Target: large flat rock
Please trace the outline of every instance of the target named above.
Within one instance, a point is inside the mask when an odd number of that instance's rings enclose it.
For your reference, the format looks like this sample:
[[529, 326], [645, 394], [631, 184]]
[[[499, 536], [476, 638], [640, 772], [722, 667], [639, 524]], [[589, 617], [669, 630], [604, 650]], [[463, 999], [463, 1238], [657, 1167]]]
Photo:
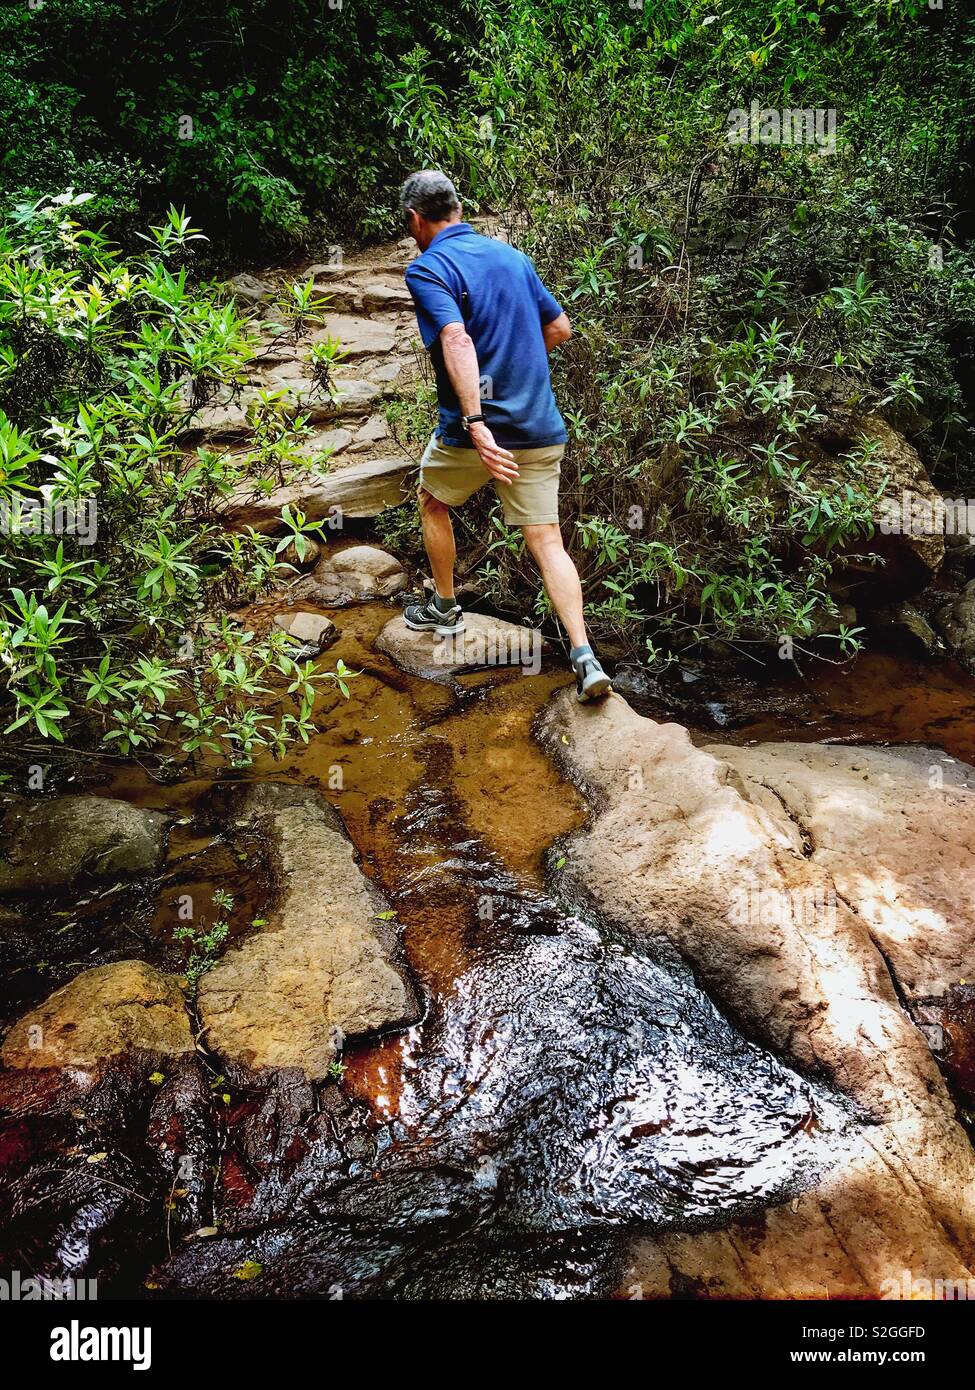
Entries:
[[708, 1297], [878, 1296], [908, 1268], [917, 1278], [968, 1278], [975, 1269], [975, 1156], [926, 1040], [904, 1007], [914, 992], [940, 991], [972, 957], [975, 946], [975, 792], [957, 777], [936, 790], [924, 760], [890, 751], [775, 744], [757, 748], [695, 748], [684, 728], [640, 718], [616, 695], [597, 707], [579, 706], [569, 694], [556, 697], [540, 719], [537, 731], [594, 805], [593, 823], [565, 843], [561, 888], [636, 934], [665, 938], [690, 962], [703, 985], [753, 1033], [794, 1065], [830, 1081], [851, 1098], [862, 1117], [854, 1149], [809, 1194], [765, 1213], [761, 1227], [735, 1225], [715, 1234], [669, 1235], [637, 1243], [627, 1281], [658, 1297], [689, 1287]]
[[465, 632], [456, 636], [441, 637], [432, 632], [416, 632], [407, 627], [402, 615], [393, 619], [382, 629], [376, 643], [377, 649], [389, 656], [401, 670], [431, 681], [446, 682], [463, 673], [494, 667], [521, 666], [527, 673], [538, 674], [545, 642], [539, 631], [475, 613], [464, 613]]
[[901, 997], [911, 1002], [942, 994], [972, 970], [975, 929], [975, 770], [934, 748], [897, 749], [784, 742], [747, 747], [714, 744], [706, 750], [741, 774], [749, 797], [781, 815], [783, 809], [800, 832], [807, 861], [830, 877], [838, 895], [860, 918], [892, 969]]
[[13, 1025], [4, 1041], [0, 1055], [4, 1067], [26, 1069], [61, 1067], [91, 1069], [105, 1061], [140, 1051], [161, 1057], [194, 1052], [194, 1043], [182, 993], [175, 979], [136, 959], [99, 966], [82, 973]]
[[398, 964], [396, 936], [382, 916], [390, 911], [384, 897], [360, 871], [351, 844], [334, 812], [314, 790], [265, 782], [245, 793], [232, 810], [234, 824], [255, 826], [267, 839], [274, 862], [278, 901], [267, 927], [253, 930], [201, 979], [198, 1009], [208, 1044], [224, 1061], [251, 1069], [296, 1068], [312, 1079], [323, 1079], [346, 1038], [417, 1021], [418, 1005], [412, 986]]
[[345, 355], [350, 359], [375, 354], [391, 353], [396, 344], [396, 335], [387, 323], [362, 316], [340, 313], [326, 315], [323, 327], [312, 336], [312, 342], [337, 339]]

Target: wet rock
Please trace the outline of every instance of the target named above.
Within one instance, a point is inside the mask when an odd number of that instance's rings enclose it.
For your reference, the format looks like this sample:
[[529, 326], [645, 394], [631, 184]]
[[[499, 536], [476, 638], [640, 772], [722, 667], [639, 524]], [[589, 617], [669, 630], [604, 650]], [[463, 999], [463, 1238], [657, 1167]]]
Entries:
[[946, 537], [946, 546], [945, 567], [960, 573], [969, 579], [975, 578], [975, 543], [969, 541], [964, 537]]
[[387, 598], [402, 590], [406, 584], [406, 572], [396, 557], [379, 547], [362, 545], [348, 547], [335, 553], [327, 552], [315, 568], [302, 591], [329, 607], [343, 606], [378, 598]]
[[0, 1059], [5, 1067], [28, 1069], [59, 1067], [91, 1069], [108, 1060], [139, 1051], [162, 1057], [194, 1052], [194, 1045], [183, 995], [175, 979], [161, 973], [139, 960], [117, 962], [85, 971], [20, 1020], [9, 1031], [0, 1050]]
[[211, 1224], [213, 1209], [214, 1174], [218, 1171], [219, 1159], [218, 1127], [214, 1115], [214, 1094], [210, 1078], [195, 1055], [173, 1058], [163, 1074], [157, 1074], [146, 1131], [146, 1144], [153, 1154], [164, 1181], [170, 1174], [178, 1180], [165, 1194], [168, 1204], [170, 1238], [185, 1237]]
[[276, 626], [286, 632], [296, 640], [313, 646], [321, 650], [336, 637], [336, 627], [328, 618], [318, 614], [300, 610], [295, 612], [282, 613], [275, 616], [274, 622]]
[[[260, 1098], [230, 1134], [223, 1165], [230, 1195], [222, 1205], [221, 1238], [183, 1251], [154, 1275], [165, 1292], [241, 1297], [233, 1271], [248, 1259], [263, 1267], [252, 1296], [341, 1291], [350, 1296], [540, 1298], [590, 1296], [611, 1288], [616, 1260], [614, 1232], [636, 1226], [669, 1229], [716, 1221], [809, 1185], [840, 1150], [848, 1116], [823, 1087], [794, 1075], [723, 1021], [677, 960], [661, 964], [649, 949], [588, 926], [481, 859], [469, 842], [443, 875], [419, 877], [410, 894], [447, 924], [467, 897], [480, 901], [489, 889], [495, 917], [468, 965], [424, 1021], [424, 1045], [401, 1071], [387, 1053], [396, 1118], [381, 1127], [333, 1087], [323, 1092], [319, 1114], [309, 1088], [282, 1076], [259, 1078]], [[444, 806], [455, 831], [457, 813]]]
[[[145, 1075], [104, 1092], [87, 1138], [71, 1128], [88, 1122], [44, 1112], [41, 1144], [19, 1171], [12, 1203], [19, 1213], [15, 1244], [32, 1250], [31, 1266], [47, 1268], [68, 1229], [81, 1268], [94, 1272], [128, 1261], [114, 1276], [120, 1294], [148, 1281], [162, 1293], [224, 1298], [294, 1296], [555, 1298], [600, 1296], [615, 1286], [618, 1242], [629, 1230], [681, 1230], [722, 1223], [805, 1190], [843, 1152], [850, 1116], [827, 1086], [798, 1075], [723, 1019], [674, 953], [580, 920], [503, 867], [465, 828], [445, 763], [434, 758], [397, 824], [405, 861], [396, 899], [404, 920], [424, 925], [457, 956], [448, 981], [433, 989], [422, 1027], [349, 1055], [351, 1078], [359, 1058], [380, 1060], [380, 1092], [369, 1106], [335, 1083], [313, 1084], [303, 1066], [257, 1072], [219, 1061], [225, 1079], [211, 1091], [211, 1109], [188, 1056], [168, 1066], [146, 1127]], [[224, 783], [208, 808], [221, 821], [259, 826], [273, 850], [269, 819], [295, 811], [306, 836], [308, 806], [338, 835], [340, 822], [325, 802], [299, 785]], [[79, 1157], [66, 1178], [64, 1148], [109, 1152], [103, 1167]], [[319, 879], [332, 870], [313, 835], [306, 852]], [[16, 1116], [8, 1131], [0, 1114], [0, 1144], [6, 1153], [21, 1140]], [[262, 983], [237, 1009], [251, 1019], [266, 1000]], [[302, 1010], [274, 1025], [304, 1029]], [[260, 1270], [253, 1281], [235, 1277], [248, 1260]], [[110, 1180], [99, 1200], [98, 1172]]]
[[939, 610], [936, 617], [937, 624], [957, 659], [971, 672], [975, 675], [975, 578], [966, 584], [963, 593]]
[[668, 941], [691, 963], [702, 982], [748, 1029], [802, 1069], [831, 1079], [859, 1108], [863, 1121], [850, 1154], [797, 1203], [767, 1211], [761, 1231], [739, 1224], [717, 1235], [662, 1237], [637, 1247], [631, 1276], [649, 1295], [673, 1293], [686, 1285], [717, 1296], [877, 1296], [905, 1268], [929, 1277], [967, 1277], [975, 1267], [975, 1157], [924, 1038], [901, 1003], [916, 990], [937, 994], [973, 952], [975, 885], [975, 790], [959, 778], [933, 790], [925, 763], [884, 750], [788, 745], [706, 749], [694, 748], [683, 728], [641, 719], [617, 696], [593, 709], [559, 695], [539, 722], [539, 735], [565, 765], [597, 810], [592, 826], [568, 839], [561, 881], [567, 889], [634, 933]]
[[253, 795], [244, 797], [234, 815], [240, 826], [255, 824], [267, 838], [275, 863], [279, 900], [269, 926], [256, 930], [230, 949], [200, 983], [199, 1010], [208, 1043], [225, 1061], [252, 1069], [296, 1067], [312, 1078], [323, 1078], [339, 1054], [344, 1038], [410, 1023], [418, 1016], [414, 990], [396, 963], [396, 938], [381, 915], [389, 911], [384, 899], [356, 865], [352, 844], [336, 826], [335, 814], [315, 791], [285, 787], [276, 795], [273, 784], [264, 784]]
[[949, 987], [941, 997], [917, 1001], [912, 1008], [913, 1014], [948, 1077], [961, 1103], [970, 1111], [975, 1109], [975, 984], [963, 979]]
[[88, 795], [71, 795], [41, 800], [16, 800], [6, 809], [0, 830], [0, 897], [60, 890], [76, 884], [116, 881], [155, 873], [161, 866], [165, 850], [166, 815], [138, 808], [123, 801]]
[[255, 497], [249, 492], [236, 494], [224, 507], [224, 515], [236, 530], [250, 526], [264, 533], [280, 530], [281, 511], [285, 505], [302, 510], [309, 520], [329, 520], [335, 517], [365, 518], [374, 516], [406, 500], [406, 480], [414, 468], [413, 462], [403, 457], [382, 458], [339, 463], [325, 472], [312, 471], [292, 484], [274, 489], [269, 495]]
[[389, 656], [400, 669], [427, 680], [448, 683], [455, 677], [466, 672], [493, 667], [522, 666], [526, 673], [537, 674], [540, 669], [545, 642], [539, 631], [475, 613], [464, 613], [465, 632], [456, 636], [441, 637], [432, 632], [417, 632], [408, 628], [403, 617], [396, 617], [384, 626], [376, 642], [377, 649]]
[[90, 1073], [73, 1068], [0, 1071], [0, 1148], [4, 1156], [4, 1181], [0, 1186], [0, 1266], [59, 1281], [68, 1278], [97, 1280], [97, 1297], [141, 1292], [148, 1264], [212, 1218], [212, 1177], [219, 1168], [218, 1132], [211, 1080], [195, 1052], [155, 1059], [136, 1051]]
[[911, 645], [929, 653], [944, 650], [943, 644], [928, 620], [913, 604], [902, 602], [898, 604], [876, 610], [871, 616], [871, 625], [889, 630], [907, 639]]

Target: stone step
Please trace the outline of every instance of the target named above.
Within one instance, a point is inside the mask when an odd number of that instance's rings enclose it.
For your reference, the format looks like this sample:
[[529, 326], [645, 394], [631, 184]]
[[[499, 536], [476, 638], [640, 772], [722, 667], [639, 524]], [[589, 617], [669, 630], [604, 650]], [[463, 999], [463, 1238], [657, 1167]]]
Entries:
[[400, 669], [424, 679], [440, 683], [451, 683], [458, 674], [494, 667], [520, 666], [534, 674], [538, 673], [545, 643], [539, 631], [475, 613], [464, 613], [465, 632], [454, 636], [442, 637], [432, 632], [416, 632], [407, 627], [403, 616], [393, 618], [382, 630], [376, 642], [377, 649], [389, 656]]
[[322, 326], [311, 335], [311, 343], [317, 343], [337, 338], [346, 357], [356, 358], [368, 355], [392, 353], [396, 345], [396, 335], [392, 327], [386, 322], [358, 315], [343, 313], [328, 313]]
[[314, 264], [304, 273], [305, 277], [322, 278], [334, 277], [339, 278], [384, 275], [397, 275], [402, 277], [410, 261], [404, 259], [403, 261], [393, 260], [372, 263], [362, 262], [326, 263]]
[[342, 607], [379, 598], [388, 598], [402, 590], [407, 582], [406, 572], [395, 556], [377, 546], [353, 545], [334, 552], [330, 549], [320, 558], [313, 571], [303, 579], [295, 592], [302, 598], [313, 599], [327, 607]]
[[280, 514], [286, 503], [293, 510], [300, 508], [309, 519], [332, 522], [343, 517], [370, 518], [408, 499], [407, 481], [415, 466], [411, 460], [399, 456], [343, 462], [326, 473], [312, 473], [290, 485], [277, 488], [269, 495], [253, 497], [249, 492], [242, 492], [229, 499], [223, 509], [228, 524], [235, 529], [245, 529], [248, 525], [266, 534], [280, 531]]

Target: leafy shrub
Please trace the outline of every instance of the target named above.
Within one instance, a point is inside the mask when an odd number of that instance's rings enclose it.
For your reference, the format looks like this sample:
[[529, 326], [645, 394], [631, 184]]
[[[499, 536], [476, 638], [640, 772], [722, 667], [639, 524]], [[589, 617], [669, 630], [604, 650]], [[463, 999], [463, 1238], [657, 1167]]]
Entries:
[[[0, 607], [0, 706], [7, 706], [5, 734], [95, 745], [179, 762], [203, 753], [246, 763], [259, 748], [280, 752], [295, 738], [308, 739], [316, 688], [325, 680], [344, 682], [344, 667], [327, 673], [296, 659], [284, 633], [260, 639], [225, 616], [226, 605], [248, 602], [280, 572], [273, 541], [254, 533], [228, 534], [221, 521], [221, 504], [230, 493], [266, 491], [301, 467], [302, 420], [292, 422], [282, 394], [265, 394], [254, 407], [252, 447], [242, 452], [183, 447], [187, 424], [204, 403], [229, 398], [239, 388], [259, 337], [217, 287], [192, 283], [186, 264], [202, 237], [179, 212], [145, 236], [146, 255], [124, 258], [103, 237], [79, 227], [68, 214], [87, 197], [69, 193], [18, 209], [0, 231], [0, 503], [4, 519], [0, 561], [9, 595]], [[306, 319], [315, 308], [305, 287], [293, 286], [287, 298]], [[312, 531], [302, 517], [284, 516], [290, 539]]]
[[[833, 574], [839, 555], [870, 544], [872, 512], [886, 479], [874, 449], [857, 445], [825, 465], [811, 441], [825, 409], [889, 412], [937, 474], [971, 474], [972, 435], [967, 416], [975, 322], [975, 267], [957, 237], [949, 189], [961, 193], [974, 26], [964, 15], [934, 18], [922, 2], [881, 9], [870, 0], [655, 4], [628, 10], [595, 0], [567, 6], [512, 0], [489, 8], [466, 90], [452, 101], [433, 53], [416, 50], [393, 89], [392, 121], [404, 142], [456, 176], [470, 206], [499, 213], [503, 231], [530, 255], [572, 316], [576, 336], [553, 359], [557, 392], [571, 435], [562, 481], [568, 526], [597, 631], [631, 644], [641, 632], [655, 654], [661, 634], [672, 647], [714, 636], [748, 642], [829, 633], [848, 652], [857, 641], [836, 608]], [[546, 611], [517, 534], [509, 534], [488, 498], [467, 523], [465, 552], [499, 603], [526, 611]], [[729, 142], [729, 114], [755, 100], [767, 108], [831, 108], [837, 112], [836, 149]]]
[[204, 6], [151, 0], [48, 0], [34, 9], [25, 3], [0, 8], [0, 116], [8, 142], [0, 166], [1, 186], [25, 199], [70, 183], [99, 195], [92, 216], [111, 222], [115, 236], [135, 231], [128, 191], [134, 186], [142, 209], [157, 217], [169, 202], [190, 204], [220, 244], [216, 249], [225, 259], [248, 249], [291, 245], [308, 235], [316, 218], [327, 215], [336, 235], [391, 229], [391, 193], [413, 155], [397, 142], [386, 116], [389, 84], [398, 76], [400, 58], [420, 42], [459, 73], [480, 31], [479, 8], [469, 0], [334, 5], [324, 0], [215, 0]]

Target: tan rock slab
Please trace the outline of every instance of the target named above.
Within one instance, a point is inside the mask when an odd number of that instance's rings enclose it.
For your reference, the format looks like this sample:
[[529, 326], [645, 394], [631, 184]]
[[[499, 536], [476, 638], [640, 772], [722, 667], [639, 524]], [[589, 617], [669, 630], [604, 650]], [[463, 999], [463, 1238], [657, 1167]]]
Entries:
[[413, 988], [397, 962], [396, 936], [384, 918], [390, 908], [381, 893], [363, 874], [335, 813], [315, 791], [265, 782], [246, 793], [234, 817], [236, 824], [255, 825], [267, 838], [275, 866], [278, 902], [266, 928], [256, 929], [229, 950], [201, 980], [198, 1007], [208, 1043], [225, 1061], [249, 1068], [297, 1068], [313, 1079], [323, 1079], [346, 1038], [415, 1022], [419, 1011]]
[[461, 673], [494, 667], [520, 666], [529, 674], [538, 674], [545, 644], [539, 631], [475, 613], [464, 613], [465, 632], [456, 636], [442, 637], [433, 632], [417, 632], [408, 628], [403, 617], [396, 617], [384, 626], [377, 640], [376, 648], [389, 656], [400, 669], [431, 681], [448, 682]]
[[697, 1287], [703, 1295], [732, 1297], [877, 1296], [907, 1268], [917, 1277], [966, 1278], [975, 1271], [975, 1155], [927, 1042], [904, 1007], [915, 991], [939, 990], [975, 951], [975, 790], [954, 780], [935, 796], [926, 764], [900, 752], [799, 745], [697, 749], [683, 728], [638, 717], [618, 695], [596, 706], [579, 706], [570, 693], [557, 696], [538, 722], [539, 735], [594, 806], [592, 823], [566, 841], [560, 887], [633, 933], [665, 938], [690, 962], [702, 984], [744, 1027], [795, 1065], [831, 1082], [853, 1101], [862, 1117], [852, 1153], [797, 1201], [719, 1233], [664, 1236], [636, 1243], [628, 1279], [651, 1297]]
[[90, 1069], [104, 1061], [141, 1051], [161, 1057], [193, 1052], [194, 1043], [183, 995], [175, 979], [136, 959], [100, 966], [83, 972], [14, 1024], [5, 1039], [0, 1054], [4, 1067], [27, 1069], [58, 1067]]

